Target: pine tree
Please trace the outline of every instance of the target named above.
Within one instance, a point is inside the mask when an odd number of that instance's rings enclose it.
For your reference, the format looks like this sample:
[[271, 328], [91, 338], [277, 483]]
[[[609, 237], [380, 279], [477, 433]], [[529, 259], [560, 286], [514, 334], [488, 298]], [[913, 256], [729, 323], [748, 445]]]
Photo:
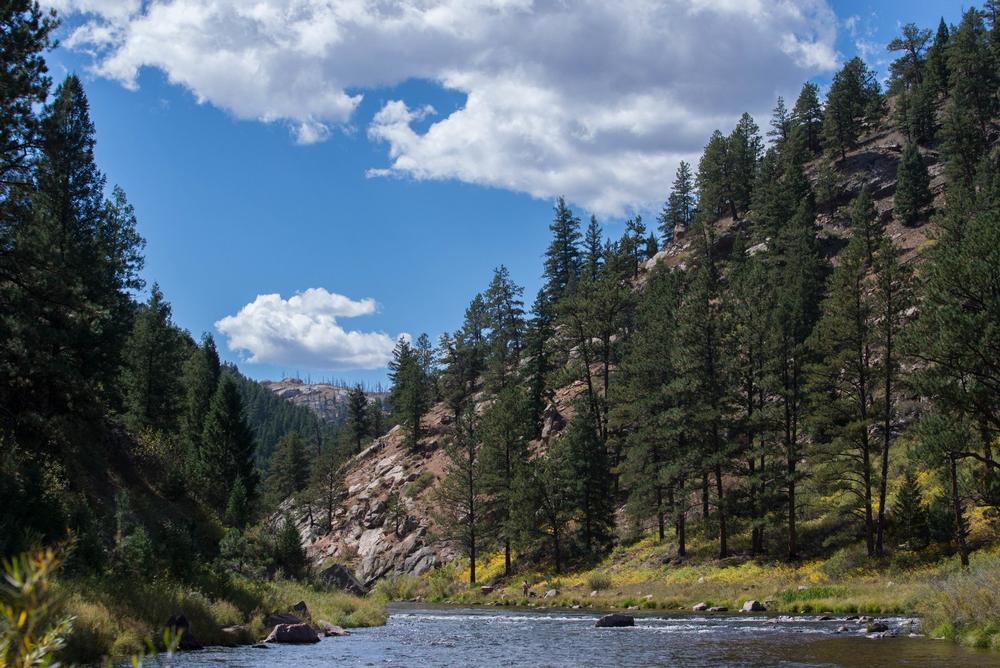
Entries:
[[[735, 454], [725, 434], [724, 415], [728, 412], [729, 391], [722, 353], [722, 331], [719, 306], [720, 289], [718, 271], [712, 253], [714, 245], [710, 228], [702, 221], [697, 226], [696, 254], [693, 260], [695, 264], [689, 272], [686, 290], [680, 313], [678, 364], [679, 382], [687, 399], [687, 420], [700, 446], [696, 455], [698, 468], [707, 482], [709, 476], [714, 479], [715, 503], [719, 545], [718, 555], [721, 560], [729, 556], [728, 515], [729, 511], [723, 479]], [[703, 504], [709, 496], [703, 493]], [[708, 492], [706, 483], [702, 492]]]
[[880, 88], [875, 75], [860, 58], [856, 57], [846, 63], [844, 67], [835, 75], [827, 97], [823, 128], [823, 146], [830, 150], [839, 152], [842, 159], [846, 157], [846, 152], [855, 146], [865, 123], [878, 120], [882, 109], [882, 98]]
[[736, 206], [733, 162], [729, 146], [729, 141], [720, 131], [716, 130], [705, 147], [699, 165], [696, 183], [700, 210], [711, 217], [719, 217], [728, 214], [735, 219], [739, 216]]
[[[307, 507], [309, 511], [313, 524], [318, 524], [322, 530], [329, 531], [332, 526], [332, 519], [341, 487], [342, 480], [339, 471], [340, 458], [338, 452], [332, 447], [323, 447], [318, 456], [312, 460], [309, 483], [305, 496], [309, 502]], [[314, 504], [321, 513], [321, 520], [316, 520], [313, 510]]]
[[[822, 303], [822, 314], [810, 341], [819, 361], [811, 369], [811, 416], [813, 439], [822, 449], [831, 479], [836, 480], [851, 494], [851, 501], [860, 505], [868, 556], [875, 556], [874, 479], [874, 445], [870, 434], [876, 419], [875, 394], [880, 373], [875, 347], [876, 339], [874, 328], [875, 311], [867, 294], [868, 252], [863, 234], [856, 229], [832, 274], [828, 293]], [[856, 511], [858, 506], [851, 506], [850, 511]]]
[[722, 304], [723, 354], [728, 358], [733, 396], [733, 404], [730, 431], [739, 441], [739, 447], [746, 462], [745, 498], [748, 506], [743, 511], [751, 517], [751, 554], [755, 556], [764, 551], [763, 534], [766, 515], [771, 510], [769, 500], [775, 496], [772, 486], [774, 476], [772, 454], [769, 444], [773, 419], [774, 354], [770, 327], [773, 311], [773, 292], [766, 265], [760, 253], [748, 258], [740, 238], [733, 247], [729, 272], [729, 290], [724, 294]]
[[660, 540], [664, 538], [668, 516], [676, 511], [668, 500], [673, 490], [678, 486], [687, 466], [685, 453], [681, 451], [683, 425], [679, 418], [679, 401], [671, 385], [676, 375], [676, 321], [683, 284], [681, 273], [654, 269], [639, 300], [634, 333], [628, 344], [621, 365], [622, 381], [613, 397], [610, 431], [616, 440], [624, 440], [624, 445], [615, 446], [624, 451], [621, 479], [628, 492], [629, 515], [639, 523], [655, 517]]
[[946, 208], [937, 221], [941, 231], [922, 271], [924, 278], [920, 306], [914, 321], [906, 332], [905, 351], [921, 363], [911, 376], [916, 389], [931, 399], [942, 420], [963, 420], [975, 426], [975, 438], [967, 434], [955, 436], [953, 440], [961, 445], [947, 454], [953, 461], [942, 461], [942, 467], [953, 468], [963, 459], [972, 459], [981, 467], [981, 489], [987, 503], [994, 504], [998, 465], [993, 455], [993, 445], [998, 431], [995, 408], [1000, 402], [1000, 363], [995, 355], [983, 352], [1000, 349], [1000, 328], [997, 315], [1000, 311], [1000, 296], [995, 285], [995, 269], [1000, 262], [1000, 193], [995, 174], [973, 198], [949, 196]]
[[177, 428], [182, 393], [181, 374], [186, 351], [182, 336], [171, 320], [171, 307], [164, 299], [158, 285], [154, 284], [148, 301], [136, 317], [132, 332], [127, 342], [124, 355], [125, 367], [121, 381], [125, 396], [126, 421], [134, 430], [149, 429], [170, 433]]
[[912, 550], [919, 550], [926, 546], [929, 538], [927, 511], [922, 499], [922, 493], [916, 477], [911, 470], [907, 469], [893, 505], [892, 512], [895, 538], [898, 543]]
[[243, 405], [235, 382], [229, 374], [224, 374], [219, 383], [208, 412], [202, 437], [202, 446], [199, 468], [201, 479], [212, 484], [204, 486], [205, 498], [221, 513], [225, 512], [228, 500], [238, 479], [244, 487], [251, 506], [256, 498], [258, 475], [254, 461], [255, 444], [253, 434], [243, 415]]
[[566, 205], [564, 200], [561, 196], [557, 201], [554, 220], [549, 226], [554, 236], [545, 253], [544, 271], [545, 287], [547, 298], [554, 303], [564, 297], [580, 276], [581, 262], [578, 245], [581, 239], [580, 228], [581, 222]]
[[480, 460], [479, 423], [474, 410], [471, 406], [464, 409], [454, 424], [451, 436], [446, 446], [447, 464], [445, 475], [435, 491], [442, 527], [446, 537], [459, 543], [470, 564], [469, 577], [470, 586], [476, 583], [476, 562], [483, 539], [486, 519], [483, 510], [483, 474]]
[[690, 166], [686, 161], [681, 161], [677, 169], [670, 193], [662, 211], [658, 217], [659, 229], [661, 233], [664, 247], [672, 243], [678, 230], [683, 231], [689, 228], [693, 221], [696, 205], [694, 181]]
[[502, 265], [495, 270], [493, 278], [485, 294], [486, 316], [486, 324], [489, 331], [487, 346], [489, 351], [487, 360], [489, 383], [491, 387], [497, 389], [507, 387], [513, 380], [517, 373], [524, 341], [525, 327], [523, 300], [523, 289], [511, 280], [509, 271]]
[[935, 138], [936, 132], [935, 109], [935, 93], [929, 81], [924, 82], [909, 89], [899, 94], [896, 109], [897, 125], [904, 130], [910, 142], [925, 145], [930, 143]]
[[0, 157], [0, 222], [0, 247], [7, 249], [7, 234], [12, 223], [9, 206], [11, 189], [17, 185], [27, 185], [30, 181], [29, 172], [33, 149], [37, 144], [38, 119], [34, 109], [46, 101], [51, 83], [49, 78], [43, 53], [52, 47], [51, 34], [58, 24], [53, 14], [43, 12], [36, 1], [29, 0], [18, 0], [5, 3], [0, 10], [0, 25], [4, 26], [0, 34]]
[[360, 452], [364, 442], [372, 433], [371, 407], [366, 393], [360, 384], [357, 384], [349, 390], [347, 400], [347, 426], [352, 449], [356, 452]]
[[927, 49], [926, 66], [926, 81], [932, 102], [936, 102], [937, 98], [948, 95], [949, 75], [948, 56], [947, 52], [950, 35], [948, 26], [942, 17], [939, 23], [932, 45]]
[[763, 142], [757, 125], [748, 113], [744, 113], [741, 117], [727, 141], [731, 161], [733, 192], [733, 203], [736, 211], [741, 213], [748, 210], [752, 201], [753, 187], [756, 177], [758, 167], [763, 151]]
[[925, 65], [925, 51], [931, 36], [931, 31], [927, 29], [922, 29], [912, 23], [907, 23], [901, 27], [901, 36], [894, 38], [887, 46], [887, 50], [891, 52], [902, 52], [902, 56], [890, 64], [890, 88], [908, 89], [923, 82], [923, 72]]
[[880, 353], [882, 374], [881, 381], [881, 465], [876, 544], [876, 555], [884, 555], [884, 538], [886, 531], [887, 488], [890, 471], [889, 451], [898, 427], [896, 394], [901, 370], [899, 338], [907, 319], [907, 313], [915, 302], [913, 274], [911, 267], [899, 260], [899, 252], [887, 234], [883, 231], [874, 256], [872, 294], [875, 313], [875, 330]]
[[548, 375], [555, 370], [556, 366], [553, 360], [553, 352], [551, 342], [555, 334], [554, 319], [543, 291], [539, 290], [532, 308], [533, 316], [529, 321], [526, 336], [526, 359], [525, 382], [533, 427], [533, 437], [541, 436], [543, 413], [549, 401], [551, 393], [547, 381]]
[[815, 218], [808, 196], [800, 204], [795, 214], [775, 239], [772, 283], [775, 287], [773, 330], [777, 368], [775, 379], [775, 391], [779, 398], [781, 442], [785, 467], [783, 478], [787, 508], [787, 557], [793, 560], [799, 556], [797, 524], [799, 505], [797, 493], [800, 478], [799, 463], [802, 457], [802, 425], [804, 413], [806, 366], [809, 360], [809, 350], [806, 343], [818, 316], [818, 306], [823, 284], [823, 266], [816, 241]]
[[[310, 468], [303, 441], [297, 432], [291, 432], [281, 439], [270, 462], [265, 483], [269, 504], [275, 507], [290, 497], [296, 496], [306, 488], [309, 482]], [[299, 503], [302, 499], [295, 498]]]
[[47, 437], [26, 433], [24, 429], [47, 429], [53, 415], [95, 416], [107, 405], [115, 406], [122, 351], [131, 327], [133, 308], [128, 292], [141, 288], [142, 241], [135, 230], [135, 217], [119, 189], [110, 203], [104, 200], [105, 179], [94, 163], [94, 127], [90, 119], [88, 103], [79, 79], [71, 76], [58, 88], [51, 104], [42, 110], [40, 124], [40, 150], [36, 160], [35, 189], [31, 194], [30, 212], [20, 209], [24, 214], [5, 242], [0, 288], [4, 309], [2, 324], [4, 384], [2, 398], [6, 415], [39, 415], [39, 420], [17, 420], [22, 439], [54, 442]]
[[947, 159], [945, 169], [950, 191], [956, 188], [971, 190], [974, 186], [978, 167], [989, 146], [992, 120], [997, 112], [996, 88], [998, 75], [990, 56], [990, 39], [980, 12], [970, 8], [963, 16], [960, 26], [948, 39], [947, 60], [949, 102], [945, 110], [942, 132], [944, 142], [942, 149]]
[[779, 96], [775, 107], [772, 111], [772, 117], [770, 121], [770, 125], [771, 129], [767, 132], [767, 136], [772, 138], [775, 145], [779, 147], [788, 138], [793, 126], [793, 117], [785, 105], [783, 97]]
[[587, 228], [584, 239], [584, 267], [585, 275], [591, 280], [596, 280], [599, 275], [601, 267], [603, 263], [603, 252], [602, 231], [600, 226], [597, 221], [596, 216], [592, 215]]
[[237, 529], [242, 529], [246, 527], [252, 516], [252, 502], [248, 494], [248, 491], [242, 477], [237, 477], [234, 483], [227, 499], [224, 514], [225, 523]]
[[402, 336], [394, 347], [393, 358], [388, 365], [390, 378], [393, 383], [390, 398], [394, 419], [406, 429], [407, 444], [412, 448], [416, 446], [421, 436], [421, 419], [429, 407], [428, 403], [427, 380], [417, 352]]
[[281, 520], [281, 524], [274, 539], [272, 556], [275, 567], [279, 569], [284, 576], [295, 579], [301, 578], [305, 573], [307, 566], [306, 554], [301, 544], [301, 539], [298, 529], [290, 516], [287, 515]]
[[895, 214], [904, 224], [911, 225], [919, 218], [922, 210], [932, 202], [932, 197], [929, 187], [929, 177], [927, 168], [917, 147], [914, 143], [908, 143], [897, 169], [897, 183], [894, 198], [894, 206]]
[[640, 214], [626, 220], [626, 228], [618, 247], [621, 257], [626, 263], [628, 270], [626, 276], [633, 279], [637, 278], [643, 261], [647, 258], [646, 245], [646, 229]]
[[574, 508], [579, 526], [580, 538], [585, 554], [589, 556], [600, 554], [610, 543], [613, 532], [614, 505], [612, 494], [612, 477], [606, 448], [594, 426], [595, 420], [587, 414], [587, 406], [582, 406], [570, 421], [563, 439], [566, 441], [569, 476], [571, 481], [570, 502]]
[[852, 234], [860, 239], [864, 262], [872, 264], [876, 249], [879, 243], [881, 232], [878, 219], [878, 213], [874, 206], [870, 191], [866, 184], [851, 203], [849, 211], [852, 223]]
[[189, 468], [194, 471], [201, 446], [201, 437], [211, 400], [215, 392], [221, 372], [220, 361], [214, 340], [211, 335], [207, 333], [203, 335], [201, 345], [195, 349], [184, 365], [183, 376], [183, 386], [185, 390], [182, 404], [181, 423], [181, 433], [187, 453]]
[[532, 460], [525, 476], [519, 480], [517, 494], [522, 512], [519, 519], [524, 542], [530, 544], [539, 538], [550, 545], [554, 570], [556, 574], [562, 573], [566, 557], [568, 533], [574, 514], [572, 469], [567, 439], [561, 438], [555, 441], [544, 455]]
[[[965, 509], [965, 496], [958, 464], [969, 455], [966, 445], [974, 439], [972, 426], [963, 414], [947, 411], [932, 410], [924, 415], [916, 426], [917, 455], [924, 463], [944, 471], [949, 486], [948, 499], [950, 506], [950, 521], [945, 521], [938, 515], [936, 505], [932, 503], [929, 514], [929, 523], [932, 535], [941, 533], [941, 529], [950, 530], [963, 567], [969, 567], [968, 524]], [[937, 407], [944, 408], [944, 404]]]
[[488, 498], [485, 513], [503, 547], [506, 577], [512, 574], [511, 556], [513, 546], [518, 534], [518, 501], [517, 490], [518, 478], [524, 475], [529, 453], [527, 445], [533, 434], [534, 428], [527, 395], [517, 386], [503, 389], [483, 414], [481, 421], [482, 446], [480, 456], [482, 464], [482, 487]]
[[817, 85], [810, 81], [803, 85], [792, 112], [793, 126], [803, 131], [808, 150], [814, 155], [820, 152], [822, 131], [824, 120], [824, 112], [819, 99], [819, 90]]

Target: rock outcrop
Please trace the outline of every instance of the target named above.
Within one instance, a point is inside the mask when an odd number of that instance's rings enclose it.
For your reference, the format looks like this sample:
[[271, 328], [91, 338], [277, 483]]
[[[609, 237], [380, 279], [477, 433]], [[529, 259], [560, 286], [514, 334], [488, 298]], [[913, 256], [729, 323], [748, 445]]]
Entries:
[[[283, 398], [295, 404], [308, 408], [325, 421], [334, 424], [341, 424], [345, 421], [347, 412], [347, 399], [350, 388], [327, 383], [309, 383], [296, 378], [286, 378], [280, 381], [261, 381], [261, 385]], [[388, 393], [375, 391], [377, 392], [366, 392], [370, 400], [385, 400]]]

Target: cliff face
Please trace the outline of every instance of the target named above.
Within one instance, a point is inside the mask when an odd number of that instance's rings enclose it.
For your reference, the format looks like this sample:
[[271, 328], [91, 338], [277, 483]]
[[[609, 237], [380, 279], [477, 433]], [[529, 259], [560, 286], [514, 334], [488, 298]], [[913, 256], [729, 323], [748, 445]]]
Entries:
[[[280, 381], [260, 381], [261, 385], [283, 398], [293, 403], [310, 409], [323, 420], [332, 424], [342, 424], [346, 419], [349, 388], [325, 383], [307, 383], [299, 379], [287, 378]], [[370, 401], [379, 400], [385, 400], [388, 395], [384, 392], [365, 392]]]
[[[419, 574], [457, 555], [457, 547], [437, 539], [434, 497], [434, 486], [445, 474], [447, 457], [442, 449], [452, 417], [441, 403], [436, 405], [423, 420], [424, 436], [416, 449], [406, 448], [401, 430], [397, 427], [345, 464], [345, 483], [332, 529], [321, 535], [313, 531], [306, 516], [298, 522], [311, 560], [318, 565], [332, 561], [349, 565], [369, 584], [391, 572]], [[839, 196], [818, 214], [818, 237], [826, 254], [834, 264], [850, 233], [851, 223], [846, 206], [866, 184], [869, 188], [877, 211], [891, 238], [902, 251], [905, 259], [913, 258], [928, 239], [932, 226], [926, 218], [909, 227], [892, 218], [896, 171], [906, 139], [887, 121], [842, 160], [834, 163], [840, 187]], [[559, 437], [570, 416], [572, 399], [584, 390], [580, 382], [556, 390], [554, 401], [545, 410], [542, 437], [530, 445], [534, 452], [543, 451], [551, 440]], [[649, 271], [660, 265], [684, 270], [691, 246], [691, 238], [682, 236], [648, 261], [635, 286], [641, 290]], [[718, 252], [723, 256], [728, 254], [738, 233], [750, 223], [725, 217], [715, 222]], [[929, 169], [935, 209], [943, 204], [944, 178], [940, 155], [934, 150], [922, 151]], [[324, 400], [308, 391], [312, 386], [292, 384], [283, 387], [293, 401], [316, 403]], [[807, 172], [813, 182], [819, 177], [820, 161], [809, 164]], [[403, 511], [391, 513], [390, 496], [398, 495]], [[748, 249], [749, 254], [761, 251], [768, 242], [764, 241]]]

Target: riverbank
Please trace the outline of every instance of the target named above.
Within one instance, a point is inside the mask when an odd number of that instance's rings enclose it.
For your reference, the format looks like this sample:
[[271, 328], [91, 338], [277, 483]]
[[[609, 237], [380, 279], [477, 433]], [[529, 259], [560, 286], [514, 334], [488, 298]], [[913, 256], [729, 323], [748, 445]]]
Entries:
[[[929, 635], [948, 638], [972, 646], [1000, 649], [1000, 550], [981, 550], [973, 555], [969, 572], [962, 572], [957, 557], [923, 555], [919, 560], [908, 554], [874, 563], [855, 548], [839, 551], [829, 558], [791, 564], [734, 557], [719, 562], [697, 549], [686, 559], [671, 558], [669, 548], [652, 537], [615, 549], [599, 565], [560, 575], [536, 571], [520, 572], [504, 580], [502, 555], [495, 555], [478, 565], [478, 586], [467, 586], [468, 569], [461, 564], [439, 570], [421, 578], [396, 577], [385, 580], [377, 589], [387, 600], [415, 600], [477, 606], [509, 606], [678, 611], [691, 611], [696, 604], [739, 610], [746, 601], [757, 600], [766, 606], [768, 612], [781, 614], [882, 615], [920, 616]], [[523, 583], [528, 582], [528, 597], [523, 593]]]
[[158, 639], [167, 620], [174, 616], [183, 615], [190, 625], [190, 635], [202, 645], [237, 645], [255, 643], [267, 635], [263, 619], [268, 614], [287, 611], [293, 604], [304, 600], [313, 621], [324, 620], [347, 629], [383, 625], [387, 618], [384, 602], [373, 598], [364, 599], [337, 591], [294, 581], [252, 581], [241, 577], [208, 578], [196, 584], [159, 580], [145, 581], [126, 578], [68, 578], [57, 579], [55, 590], [65, 614], [74, 617], [72, 633], [67, 637], [62, 657], [73, 662], [92, 662], [107, 656], [126, 656], [141, 652], [146, 648], [147, 639]]

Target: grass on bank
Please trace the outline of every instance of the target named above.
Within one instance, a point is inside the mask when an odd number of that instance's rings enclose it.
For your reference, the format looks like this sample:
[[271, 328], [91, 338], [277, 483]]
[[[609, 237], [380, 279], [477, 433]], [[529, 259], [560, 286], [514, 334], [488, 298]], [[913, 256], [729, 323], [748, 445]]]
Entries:
[[[166, 621], [173, 615], [183, 615], [189, 620], [192, 635], [202, 644], [238, 644], [258, 641], [267, 634], [262, 621], [270, 613], [287, 611], [296, 601], [305, 601], [313, 621], [322, 620], [345, 627], [364, 627], [384, 624], [386, 619], [384, 604], [376, 599], [365, 599], [295, 581], [270, 581], [258, 582], [237, 578], [231, 578], [199, 587], [170, 581], [144, 581], [133, 579], [65, 578], [57, 581], [56, 592], [62, 600], [65, 613], [74, 617], [73, 630], [66, 639], [65, 656], [75, 661], [95, 661], [104, 656], [124, 656], [139, 652], [145, 647], [146, 639], [158, 637]], [[223, 631], [228, 627], [239, 627], [232, 631]]]

